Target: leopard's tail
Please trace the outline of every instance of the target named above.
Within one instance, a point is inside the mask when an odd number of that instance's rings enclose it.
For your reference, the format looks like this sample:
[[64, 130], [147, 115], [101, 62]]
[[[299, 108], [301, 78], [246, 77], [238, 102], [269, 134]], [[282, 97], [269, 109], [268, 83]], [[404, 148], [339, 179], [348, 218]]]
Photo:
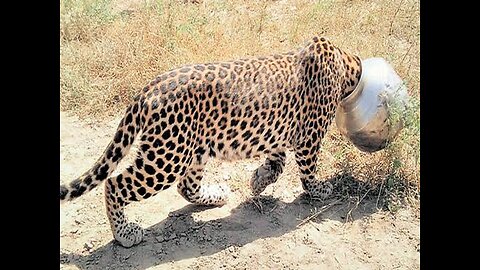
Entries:
[[129, 106], [124, 116], [119, 125], [112, 141], [111, 141], [102, 155], [95, 163], [93, 167], [78, 178], [65, 185], [60, 185], [60, 201], [67, 201], [78, 197], [93, 189], [110, 176], [110, 175], [116, 168], [118, 164], [128, 152], [135, 138], [140, 131], [142, 125], [141, 120], [142, 102], [139, 101]]

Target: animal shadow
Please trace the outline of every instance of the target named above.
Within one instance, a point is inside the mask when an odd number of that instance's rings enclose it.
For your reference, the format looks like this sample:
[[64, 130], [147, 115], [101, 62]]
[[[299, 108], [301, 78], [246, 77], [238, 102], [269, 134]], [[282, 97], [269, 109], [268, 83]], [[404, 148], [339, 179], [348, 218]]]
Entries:
[[[374, 199], [361, 200], [353, 210], [351, 202], [344, 198], [337, 196], [326, 201], [320, 201], [314, 200], [307, 195], [301, 194], [294, 201], [287, 203], [271, 196], [265, 196], [245, 201], [231, 210], [231, 214], [227, 217], [206, 221], [196, 220], [192, 214], [212, 207], [189, 205], [170, 213], [166, 219], [146, 229], [144, 240], [139, 245], [129, 248], [125, 248], [121, 246], [114, 240], [86, 255], [70, 253], [60, 253], [60, 263], [65, 264], [72, 264], [81, 269], [143, 269], [189, 258], [196, 258], [206, 256], [220, 252], [232, 246], [241, 247], [258, 239], [262, 239], [278, 237], [295, 230], [308, 222], [320, 223], [326, 219], [341, 221], [360, 219], [377, 211]], [[335, 186], [340, 181], [357, 181], [349, 175], [342, 174], [329, 179]]]

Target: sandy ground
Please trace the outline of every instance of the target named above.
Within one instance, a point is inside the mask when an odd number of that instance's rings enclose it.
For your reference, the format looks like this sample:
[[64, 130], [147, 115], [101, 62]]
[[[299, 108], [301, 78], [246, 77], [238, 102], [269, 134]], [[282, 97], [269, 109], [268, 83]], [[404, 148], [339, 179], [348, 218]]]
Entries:
[[[420, 269], [420, 232], [418, 212], [405, 206], [394, 214], [379, 209], [375, 200], [363, 200], [356, 204], [333, 197], [327, 201], [314, 201], [303, 195], [297, 169], [291, 154], [289, 154], [285, 171], [277, 182], [266, 189], [261, 199], [254, 201], [250, 199], [248, 184], [250, 176], [263, 160], [250, 160], [228, 163], [209, 161], [204, 182], [228, 182], [233, 192], [228, 203], [222, 207], [211, 208], [194, 206], [188, 203], [172, 188], [144, 201], [129, 205], [126, 210], [127, 216], [147, 229], [146, 237], [139, 245], [128, 249], [121, 246], [113, 240], [105, 211], [103, 185], [75, 200], [60, 206], [60, 269]], [[120, 118], [100, 123], [90, 120], [79, 121], [76, 117], [60, 112], [61, 134], [60, 141], [61, 183], [68, 183], [93, 165], [112, 137]], [[117, 172], [131, 160], [131, 156], [124, 159]]]

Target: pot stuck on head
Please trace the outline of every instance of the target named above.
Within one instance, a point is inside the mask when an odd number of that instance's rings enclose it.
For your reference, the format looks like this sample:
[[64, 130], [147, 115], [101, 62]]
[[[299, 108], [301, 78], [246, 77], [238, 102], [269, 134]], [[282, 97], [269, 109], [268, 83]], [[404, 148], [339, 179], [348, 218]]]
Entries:
[[402, 80], [391, 66], [382, 58], [369, 58], [362, 61], [362, 73], [360, 81], [354, 91], [341, 102], [336, 114], [336, 123], [339, 130], [346, 137], [359, 149], [365, 152], [373, 152], [378, 151], [386, 147], [398, 134], [403, 127], [404, 120], [408, 103], [408, 95], [406, 86]]

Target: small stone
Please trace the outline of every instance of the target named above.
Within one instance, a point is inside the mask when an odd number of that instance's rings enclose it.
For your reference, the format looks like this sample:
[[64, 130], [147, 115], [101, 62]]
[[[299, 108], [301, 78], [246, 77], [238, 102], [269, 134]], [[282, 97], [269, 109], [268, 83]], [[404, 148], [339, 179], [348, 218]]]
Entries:
[[186, 237], [186, 233], [183, 232], [179, 234], [181, 237]]
[[92, 252], [93, 252], [94, 245], [93, 244], [90, 240], [89, 242], [85, 243], [84, 246], [87, 251], [91, 253]]
[[160, 236], [156, 237], [156, 240], [161, 243], [162, 242], [166, 241], [165, 240], [163, 236]]

